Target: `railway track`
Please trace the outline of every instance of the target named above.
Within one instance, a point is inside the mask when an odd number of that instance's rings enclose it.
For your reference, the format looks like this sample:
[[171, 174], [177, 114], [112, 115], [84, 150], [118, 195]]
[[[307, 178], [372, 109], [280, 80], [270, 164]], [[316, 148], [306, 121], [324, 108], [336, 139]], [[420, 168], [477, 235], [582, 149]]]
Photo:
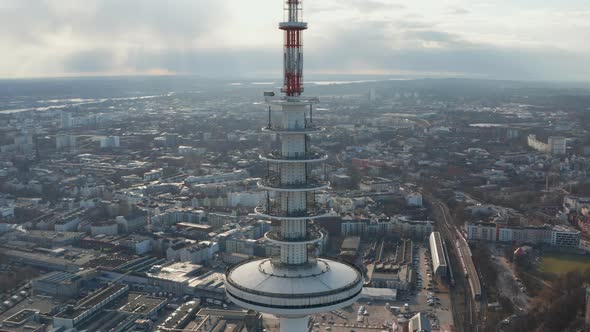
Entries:
[[[460, 331], [478, 331], [483, 330], [484, 322], [484, 318], [481, 301], [482, 297], [482, 290], [479, 276], [472, 259], [470, 250], [466, 240], [453, 224], [450, 223], [450, 213], [447, 206], [437, 199], [430, 197], [433, 208], [437, 208], [442, 216], [438, 221], [439, 229], [445, 240], [452, 245], [448, 246], [449, 251], [449, 255], [461, 268], [451, 263], [451, 268], [455, 266], [455, 272], [462, 271], [459, 273], [453, 273], [454, 280], [456, 285], [456, 291], [463, 290], [464, 296], [461, 302], [464, 303], [462, 315], [458, 313], [455, 323]], [[454, 310], [459, 310], [462, 306], [458, 303], [458, 299], [451, 297], [453, 304]], [[460, 321], [462, 326], [458, 325]]]

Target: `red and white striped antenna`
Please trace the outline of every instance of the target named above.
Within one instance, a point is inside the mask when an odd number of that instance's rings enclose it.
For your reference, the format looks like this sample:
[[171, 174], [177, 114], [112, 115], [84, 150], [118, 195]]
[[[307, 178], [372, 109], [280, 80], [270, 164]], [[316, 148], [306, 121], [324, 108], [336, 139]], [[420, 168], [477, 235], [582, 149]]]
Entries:
[[285, 32], [284, 51], [284, 82], [281, 91], [289, 97], [296, 97], [301, 95], [303, 91], [303, 48], [302, 31], [307, 29], [307, 23], [301, 22], [302, 16], [302, 0], [285, 0], [285, 17], [286, 21], [279, 24], [279, 28]]

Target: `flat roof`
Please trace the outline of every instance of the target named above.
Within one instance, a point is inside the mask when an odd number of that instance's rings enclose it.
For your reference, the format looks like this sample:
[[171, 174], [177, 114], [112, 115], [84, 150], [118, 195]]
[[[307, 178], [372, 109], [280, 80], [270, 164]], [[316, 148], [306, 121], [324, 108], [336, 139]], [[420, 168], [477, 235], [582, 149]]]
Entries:
[[73, 319], [79, 316], [90, 308], [95, 306], [117, 292], [128, 286], [121, 284], [114, 284], [94, 293], [90, 294], [86, 297], [81, 300], [72, 308], [64, 310], [56, 315], [56, 317], [69, 319]]
[[210, 225], [203, 224], [199, 224], [187, 222], [180, 222], [175, 225], [178, 227], [183, 227], [187, 228], [198, 229], [204, 231], [209, 231], [213, 229], [214, 227]]
[[200, 304], [200, 301], [190, 301], [183, 304], [170, 315], [164, 322], [161, 326], [171, 329], [177, 328], [179, 324], [183, 321], [186, 316], [190, 314], [198, 308]]
[[395, 299], [397, 296], [397, 291], [396, 289], [386, 288], [364, 287], [363, 288], [361, 297], [376, 298], [385, 297]]
[[148, 294], [133, 292], [129, 292], [127, 298], [126, 303], [117, 310], [123, 312], [138, 314], [148, 314], [159, 307], [163, 305], [167, 302], [166, 298], [151, 296]]
[[35, 315], [39, 313], [38, 312], [34, 310], [28, 309], [24, 309], [20, 311], [4, 320], [4, 322], [11, 324], [21, 324], [30, 317]]
[[350, 236], [345, 238], [341, 246], [341, 250], [354, 250], [354, 251], [358, 250], [360, 243], [360, 237], [358, 236]]
[[430, 332], [431, 330], [431, 326], [430, 322], [427, 317], [423, 314], [421, 313], [417, 313], [416, 315], [411, 318], [409, 323], [410, 325], [410, 330], [413, 331]]
[[223, 273], [215, 272], [211, 271], [190, 280], [188, 286], [200, 289], [210, 290], [221, 289], [225, 289], [224, 281], [224, 277]]
[[148, 272], [147, 275], [153, 278], [155, 278], [180, 282], [184, 282], [190, 279], [190, 274], [202, 268], [202, 265], [195, 264], [188, 262], [176, 262], [162, 267], [156, 271]]
[[431, 237], [433, 238], [435, 247], [433, 249], [437, 252], [434, 254], [436, 254], [438, 261], [439, 266], [447, 266], [446, 258], [445, 258], [444, 254], [444, 250], [442, 244], [442, 239], [439, 232], [432, 232]]
[[39, 277], [38, 281], [41, 281], [51, 283], [70, 283], [73, 279], [77, 277], [75, 274], [67, 272], [56, 271]]
[[66, 266], [75, 265], [81, 266], [86, 264], [92, 260], [96, 257], [94, 253], [89, 253], [81, 251], [73, 251], [69, 248], [67, 254], [61, 257], [57, 257], [40, 252], [22, 251], [23, 250], [4, 249], [3, 247], [2, 251], [5, 255], [11, 258], [22, 259], [26, 259], [32, 261], [37, 261], [45, 263], [60, 265]]

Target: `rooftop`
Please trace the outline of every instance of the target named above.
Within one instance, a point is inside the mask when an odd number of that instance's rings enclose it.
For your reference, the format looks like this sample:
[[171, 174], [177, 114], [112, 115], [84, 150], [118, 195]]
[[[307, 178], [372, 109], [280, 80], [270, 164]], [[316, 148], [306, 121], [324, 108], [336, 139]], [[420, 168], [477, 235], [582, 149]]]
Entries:
[[56, 271], [42, 276], [37, 280], [49, 283], [62, 284], [68, 284], [75, 279], [80, 277], [72, 273], [66, 272]]
[[127, 297], [126, 303], [117, 310], [121, 312], [140, 314], [148, 314], [159, 307], [163, 306], [167, 301], [167, 299], [158, 297], [151, 296], [147, 294], [132, 292], [130, 292]]
[[[276, 266], [272, 264], [270, 259], [265, 259], [246, 262], [233, 267], [226, 274], [229, 283], [240, 289], [245, 289], [249, 292], [263, 295], [272, 294], [282, 294], [286, 297], [294, 297], [319, 296], [319, 294], [328, 294], [341, 292], [356, 285], [362, 276], [360, 272], [348, 265], [334, 261], [328, 263], [323, 260], [318, 259], [318, 263], [302, 269], [298, 268]], [[234, 279], [235, 275], [239, 278]]]
[[90, 294], [86, 297], [81, 300], [73, 307], [69, 307], [56, 315], [56, 317], [68, 319], [73, 319], [82, 315], [86, 311], [91, 308], [94, 307], [103, 301], [119, 291], [129, 287], [127, 285], [119, 284], [113, 284], [94, 293]]
[[174, 329], [178, 328], [180, 323], [186, 318], [186, 316], [191, 314], [199, 307], [200, 303], [199, 301], [190, 301], [183, 304], [177, 309], [168, 317], [166, 318], [164, 322], [161, 326], [167, 329]]
[[179, 282], [185, 282], [189, 280], [191, 276], [196, 273], [202, 269], [202, 265], [195, 264], [187, 262], [178, 262], [176, 263], [172, 263], [168, 265], [158, 267], [154, 266], [154, 268], [147, 272], [148, 276], [155, 278], [162, 279]]
[[38, 315], [38, 311], [28, 309], [24, 309], [4, 320], [5, 323], [12, 325], [21, 325], [25, 323], [26, 321], [30, 320], [36, 315]]

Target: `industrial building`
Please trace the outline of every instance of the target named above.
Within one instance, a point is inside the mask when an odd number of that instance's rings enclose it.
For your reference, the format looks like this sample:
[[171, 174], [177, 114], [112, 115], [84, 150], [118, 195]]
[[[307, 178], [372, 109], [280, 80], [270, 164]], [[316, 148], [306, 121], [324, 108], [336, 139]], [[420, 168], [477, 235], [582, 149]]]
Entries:
[[18, 262], [40, 268], [51, 270], [65, 271], [75, 273], [77, 272], [96, 257], [92, 254], [70, 248], [66, 249], [60, 248], [52, 250], [40, 250], [43, 248], [37, 248], [37, 250], [19, 250], [2, 248], [2, 252], [5, 257], [11, 261]]
[[230, 331], [240, 332], [259, 331], [263, 331], [263, 322], [261, 313], [250, 310], [222, 310], [207, 308], [202, 308], [196, 315], [195, 321], [190, 323], [185, 329], [191, 331], [201, 331], [205, 332]]
[[32, 281], [33, 288], [37, 293], [46, 294], [58, 297], [68, 297], [73, 298], [77, 296], [83, 280], [83, 278], [79, 275], [67, 272], [55, 271], [42, 276]]
[[200, 300], [192, 300], [181, 305], [171, 314], [165, 319], [163, 323], [159, 325], [156, 329], [157, 332], [172, 331], [176, 331], [183, 330], [193, 318], [195, 314], [199, 308], [200, 304]]
[[151, 296], [147, 294], [140, 293], [134, 292], [129, 292], [127, 298], [126, 303], [117, 310], [119, 312], [135, 316], [134, 318], [146, 318], [150, 319], [157, 318], [157, 314], [167, 303], [167, 299], [159, 297]]
[[395, 301], [397, 298], [397, 289], [386, 288], [364, 287], [360, 298], [364, 299], [368, 301], [381, 301], [385, 302], [388, 301]]
[[29, 309], [23, 309], [7, 318], [0, 324], [0, 332], [43, 332], [47, 331], [47, 325], [40, 322], [40, 316], [38, 311]]
[[447, 275], [448, 265], [447, 263], [443, 245], [442, 238], [439, 232], [432, 232], [429, 238], [430, 251], [432, 258], [433, 271], [437, 275], [443, 277]]
[[127, 293], [129, 289], [129, 285], [113, 284], [87, 296], [87, 297], [81, 300], [75, 305], [71, 305], [53, 317], [53, 326], [56, 327], [73, 328], [94, 316], [98, 312], [118, 298]]
[[145, 293], [133, 292], [129, 292], [129, 285], [113, 284], [105, 287], [89, 295], [74, 305], [70, 305], [60, 312], [53, 316], [53, 324], [54, 328], [59, 328], [94, 331], [100, 330], [109, 331], [126, 331], [133, 330], [137, 327], [148, 326], [152, 324], [146, 321], [157, 318], [159, 312], [165, 307], [168, 302], [166, 298], [153, 296]]
[[373, 287], [382, 288], [388, 288], [395, 289], [399, 291], [407, 291], [411, 289], [415, 283], [415, 274], [411, 266], [412, 265], [403, 265], [380, 263], [370, 264], [367, 267], [367, 279], [369, 280], [369, 284]]

